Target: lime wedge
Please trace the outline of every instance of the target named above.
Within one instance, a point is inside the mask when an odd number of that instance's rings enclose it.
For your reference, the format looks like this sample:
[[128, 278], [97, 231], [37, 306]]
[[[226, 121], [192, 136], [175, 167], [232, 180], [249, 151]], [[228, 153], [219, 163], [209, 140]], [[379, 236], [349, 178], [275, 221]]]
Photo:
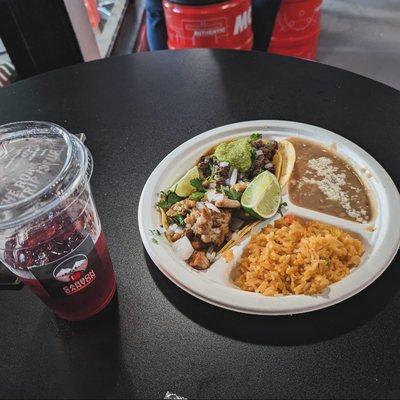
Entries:
[[242, 208], [256, 218], [266, 219], [275, 215], [278, 210], [281, 200], [281, 188], [276, 176], [268, 171], [264, 171], [264, 172], [255, 177], [243, 194], [241, 200]]
[[199, 178], [199, 172], [197, 166], [195, 166], [186, 173], [177, 183], [172, 186], [170, 190], [175, 192], [178, 196], [182, 197], [186, 197], [188, 196], [195, 191], [195, 188], [191, 185], [190, 181], [193, 179]]

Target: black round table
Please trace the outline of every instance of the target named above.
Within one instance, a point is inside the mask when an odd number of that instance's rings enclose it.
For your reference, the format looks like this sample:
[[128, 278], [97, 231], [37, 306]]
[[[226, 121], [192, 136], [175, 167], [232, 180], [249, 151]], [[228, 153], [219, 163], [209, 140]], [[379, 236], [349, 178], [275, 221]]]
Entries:
[[275, 317], [245, 315], [217, 308], [192, 297], [171, 283], [149, 259], [142, 245], [137, 224], [137, 204], [145, 181], [160, 160], [178, 145], [195, 135], [214, 127], [239, 121], [261, 119], [283, 119], [318, 125], [349, 138], [373, 155], [386, 169], [398, 186], [400, 182], [400, 93], [384, 85], [338, 69], [314, 63], [260, 53], [203, 50], [149, 53], [113, 58], [58, 70], [20, 82], [0, 91], [0, 123], [22, 120], [55, 121], [74, 133], [85, 132], [95, 163], [92, 187], [117, 273], [118, 295], [104, 312], [90, 320], [72, 323], [58, 319], [26, 287], [21, 291], [0, 291], [0, 398], [164, 398], [167, 392], [190, 398], [400, 398], [400, 266], [398, 257], [380, 278], [363, 292], [344, 302], [327, 309], [302, 315]]

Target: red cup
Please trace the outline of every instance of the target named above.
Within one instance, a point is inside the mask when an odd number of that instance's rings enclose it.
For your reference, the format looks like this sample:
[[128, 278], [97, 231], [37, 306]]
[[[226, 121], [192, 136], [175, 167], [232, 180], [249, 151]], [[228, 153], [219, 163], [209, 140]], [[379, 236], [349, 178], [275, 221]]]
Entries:
[[173, 49], [196, 48], [223, 48], [232, 49], [251, 50], [253, 43], [253, 35], [251, 23], [251, 0], [245, 0], [217, 1], [213, 3], [204, 5], [199, 1], [199, 5], [182, 5], [169, 0], [164, 0], [163, 5], [168, 35], [168, 48]]

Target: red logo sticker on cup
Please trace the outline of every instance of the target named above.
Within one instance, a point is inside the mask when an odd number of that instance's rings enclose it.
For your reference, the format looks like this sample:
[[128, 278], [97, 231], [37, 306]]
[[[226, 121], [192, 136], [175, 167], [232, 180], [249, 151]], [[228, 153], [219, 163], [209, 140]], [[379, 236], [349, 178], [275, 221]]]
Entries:
[[65, 257], [51, 263], [45, 265], [29, 267], [29, 270], [52, 297], [60, 297], [72, 295], [85, 289], [95, 281], [96, 277], [95, 269], [97, 264], [95, 259], [98, 257], [96, 249], [89, 234], [76, 249]]

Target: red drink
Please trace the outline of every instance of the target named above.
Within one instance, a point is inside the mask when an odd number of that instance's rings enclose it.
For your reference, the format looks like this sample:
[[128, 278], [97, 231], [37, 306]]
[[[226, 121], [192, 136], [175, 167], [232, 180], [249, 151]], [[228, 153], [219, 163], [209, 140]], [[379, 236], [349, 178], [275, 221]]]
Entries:
[[[114, 275], [113, 267], [106, 244], [103, 232], [102, 231], [95, 246], [97, 252], [103, 255], [100, 257], [102, 266], [97, 266], [99, 270], [96, 275], [96, 285], [91, 286], [70, 298], [68, 297], [54, 298], [50, 296], [37, 279], [20, 278], [25, 284], [29, 286], [36, 295], [59, 315], [62, 319], [79, 320], [88, 318], [96, 314], [108, 305], [115, 292], [116, 286]], [[89, 275], [84, 275], [79, 279], [83, 279], [87, 276], [85, 282], [92, 282], [92, 276], [89, 271]]]
[[[17, 275], [33, 290], [35, 294], [64, 319], [78, 320], [87, 318], [99, 312], [109, 303], [115, 292], [116, 286], [113, 267], [90, 190], [89, 181], [92, 167], [90, 154], [82, 144], [68, 134], [63, 140], [73, 141], [72, 145], [77, 146], [75, 158], [69, 161], [68, 165], [72, 172], [72, 185], [70, 170], [66, 169], [64, 157], [68, 155], [68, 151], [64, 151], [64, 144], [57, 136], [55, 144], [51, 141], [48, 150], [44, 145], [38, 146], [33, 156], [31, 146], [25, 151], [27, 155], [21, 164], [25, 167], [14, 179], [14, 170], [5, 182], [4, 188], [0, 187], [0, 194], [5, 193], [4, 198], [13, 201], [20, 207], [22, 195], [14, 188], [19, 188], [28, 193], [28, 201], [22, 201], [22, 218], [20, 209], [14, 210], [6, 203], [0, 203], [0, 237], [2, 224], [7, 228], [0, 242], [0, 255], [9, 269]], [[55, 168], [57, 178], [41, 184], [41, 168], [48, 172]], [[17, 155], [26, 154], [10, 145], [6, 148], [9, 157], [12, 149]], [[13, 219], [7, 221], [7, 215], [13, 215]], [[60, 178], [60, 168], [65, 175]], [[35, 195], [35, 190], [39, 190], [39, 196]], [[67, 182], [64, 188], [62, 178]], [[82, 152], [79, 159], [79, 146]], [[39, 158], [35, 160], [36, 154], [40, 154]], [[13, 162], [16, 156], [11, 154]], [[38, 205], [46, 209], [41, 211]], [[5, 211], [2, 219], [2, 207]], [[34, 206], [32, 210], [32, 197]], [[29, 212], [33, 214], [31, 219]]]
[[[115, 291], [115, 281], [113, 268], [104, 235], [100, 228], [93, 211], [88, 212], [89, 207], [87, 205], [85, 210], [74, 222], [70, 216], [59, 216], [52, 220], [50, 226], [45, 225], [41, 231], [37, 232], [23, 240], [19, 249], [17, 247], [17, 236], [6, 241], [5, 261], [21, 279], [27, 285], [49, 306], [62, 318], [75, 320], [88, 318], [103, 309], [110, 301]], [[58, 264], [52, 275], [46, 273], [41, 275], [35, 271], [53, 263]], [[65, 272], [58, 276], [57, 271]], [[78, 267], [73, 268], [76, 262]]]

